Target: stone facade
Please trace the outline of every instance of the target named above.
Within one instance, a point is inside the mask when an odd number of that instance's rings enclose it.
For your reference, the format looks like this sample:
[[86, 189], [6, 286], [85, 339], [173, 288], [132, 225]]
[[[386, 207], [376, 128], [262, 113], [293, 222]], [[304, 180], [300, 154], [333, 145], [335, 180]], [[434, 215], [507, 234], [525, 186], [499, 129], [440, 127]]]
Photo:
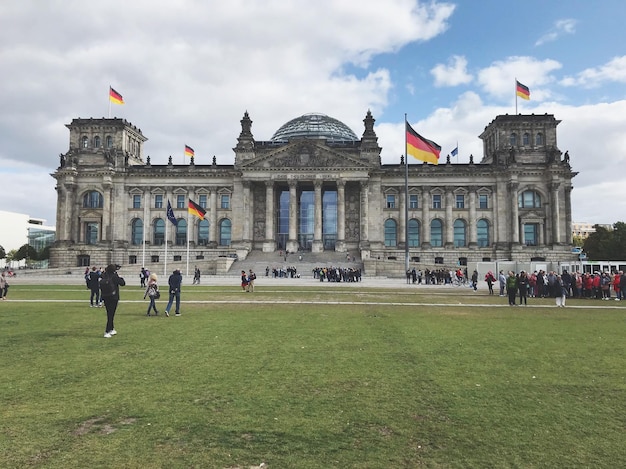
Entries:
[[[70, 125], [70, 146], [53, 175], [57, 182], [57, 240], [51, 252], [51, 266], [104, 265], [109, 263], [153, 265], [190, 259], [209, 264], [223, 257], [245, 258], [252, 251], [331, 251], [357, 253], [371, 270], [383, 270], [379, 261], [406, 260], [426, 266], [454, 266], [499, 259], [560, 261], [571, 259], [571, 181], [574, 176], [566, 154], [557, 149], [557, 121], [553, 115], [506, 115], [496, 117], [481, 133], [484, 155], [480, 163], [455, 164], [443, 157], [438, 166], [413, 161], [382, 165], [372, 114], [367, 112], [361, 139], [343, 124], [325, 115], [307, 114], [284, 125], [269, 142], [254, 140], [250, 116], [244, 115], [232, 165], [195, 165], [193, 158], [186, 164], [152, 165], [142, 146], [147, 139], [138, 128], [122, 119], [74, 119]], [[206, 209], [205, 221], [187, 214], [189, 198]], [[179, 226], [169, 222], [165, 212], [169, 200]]]

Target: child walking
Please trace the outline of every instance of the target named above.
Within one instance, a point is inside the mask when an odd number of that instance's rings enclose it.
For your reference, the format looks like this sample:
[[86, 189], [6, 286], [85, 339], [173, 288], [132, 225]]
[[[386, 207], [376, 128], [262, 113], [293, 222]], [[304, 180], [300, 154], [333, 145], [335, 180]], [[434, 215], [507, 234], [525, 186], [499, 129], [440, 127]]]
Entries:
[[154, 310], [155, 316], [158, 315], [155, 302], [160, 296], [158, 288], [157, 280], [157, 276], [155, 273], [151, 273], [149, 277], [146, 291], [144, 295], [144, 300], [147, 296], [150, 301], [147, 312], [147, 316], [151, 316], [151, 311]]

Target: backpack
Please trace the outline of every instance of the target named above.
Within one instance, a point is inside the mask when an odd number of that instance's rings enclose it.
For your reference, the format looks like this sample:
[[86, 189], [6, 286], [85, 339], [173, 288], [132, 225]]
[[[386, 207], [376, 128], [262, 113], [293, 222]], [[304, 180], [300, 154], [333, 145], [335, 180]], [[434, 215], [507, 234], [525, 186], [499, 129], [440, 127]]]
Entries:
[[113, 278], [110, 274], [106, 273], [100, 278], [99, 285], [102, 298], [103, 297], [109, 297], [114, 295], [116, 286]]

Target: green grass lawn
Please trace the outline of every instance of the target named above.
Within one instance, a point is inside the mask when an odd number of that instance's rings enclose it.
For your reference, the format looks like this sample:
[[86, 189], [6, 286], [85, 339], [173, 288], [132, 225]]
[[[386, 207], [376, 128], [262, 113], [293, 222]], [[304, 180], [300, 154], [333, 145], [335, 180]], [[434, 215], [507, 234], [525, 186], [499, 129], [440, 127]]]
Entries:
[[553, 300], [530, 299], [530, 307], [507, 307], [507, 299], [456, 289], [407, 290], [291, 286], [258, 288], [254, 294], [244, 294], [236, 287], [185, 287], [181, 317], [162, 318], [165, 300], [159, 302], [160, 317], [145, 317], [146, 304], [138, 287], [124, 288], [115, 324], [119, 335], [104, 340], [105, 308], [88, 308], [88, 292], [78, 286], [11, 286], [8, 301], [0, 302], [0, 347], [3, 352], [0, 379], [0, 467], [7, 468], [122, 468], [247, 468], [265, 463], [268, 468], [493, 468], [626, 467], [626, 303], [570, 300], [567, 308], [555, 309]]

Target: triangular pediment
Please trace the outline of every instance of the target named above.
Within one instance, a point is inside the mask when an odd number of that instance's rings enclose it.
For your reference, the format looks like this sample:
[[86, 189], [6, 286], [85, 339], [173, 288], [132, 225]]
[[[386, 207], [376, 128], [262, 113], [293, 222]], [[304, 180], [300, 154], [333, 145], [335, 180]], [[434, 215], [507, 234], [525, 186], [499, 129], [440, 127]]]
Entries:
[[304, 169], [322, 169], [326, 168], [341, 169], [366, 169], [370, 167], [367, 161], [363, 161], [358, 158], [358, 151], [351, 150], [343, 151], [315, 141], [305, 140], [303, 141], [291, 142], [279, 148], [274, 149], [241, 164], [242, 168], [248, 169], [279, 170], [284, 171], [285, 168]]

